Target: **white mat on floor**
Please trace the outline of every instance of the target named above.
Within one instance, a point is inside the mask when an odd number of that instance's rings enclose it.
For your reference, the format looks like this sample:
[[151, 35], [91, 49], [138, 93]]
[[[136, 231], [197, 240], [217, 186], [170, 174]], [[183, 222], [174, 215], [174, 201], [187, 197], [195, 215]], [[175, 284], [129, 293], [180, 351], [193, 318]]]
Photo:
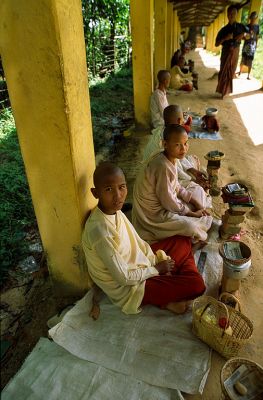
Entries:
[[180, 390], [189, 393], [202, 392], [210, 366], [210, 349], [191, 333], [191, 313], [181, 316], [176, 316], [168, 311], [149, 306], [145, 307], [139, 315], [125, 315], [105, 297], [101, 304], [101, 315], [95, 323], [88, 315], [91, 305], [91, 291], [67, 313], [61, 322], [48, 332], [54, 341], [76, 356], [112, 370], [160, 387]]
[[[128, 316], [123, 313], [106, 299], [101, 303], [101, 316], [95, 323], [88, 315], [91, 305], [91, 291], [66, 314], [61, 322], [48, 332], [54, 341], [76, 356], [112, 370], [157, 386], [157, 387], [177, 389], [187, 393], [202, 393], [210, 367], [210, 352], [208, 347], [194, 336], [191, 331], [191, 322], [192, 318], [190, 313], [183, 316], [175, 316], [170, 312], [149, 306], [144, 308], [141, 314]], [[220, 221], [215, 220], [209, 233], [208, 244], [202, 251], [207, 251], [207, 258], [203, 274], [204, 279], [207, 286], [207, 294], [216, 296], [222, 273], [222, 260], [218, 253], [218, 245], [217, 240]], [[199, 257], [200, 251], [195, 254], [196, 262]]]
[[74, 356], [59, 346], [45, 338], [41, 338], [31, 353], [27, 358], [20, 370], [1, 393], [2, 400], [108, 400], [184, 400], [178, 391], [153, 386], [127, 376], [101, 367], [97, 365], [78, 358]]

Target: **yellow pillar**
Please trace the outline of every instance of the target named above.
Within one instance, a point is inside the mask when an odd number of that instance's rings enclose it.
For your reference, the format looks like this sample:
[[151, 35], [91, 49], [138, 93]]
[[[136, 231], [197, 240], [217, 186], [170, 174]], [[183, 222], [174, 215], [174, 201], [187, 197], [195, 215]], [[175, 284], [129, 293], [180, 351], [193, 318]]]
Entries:
[[242, 18], [242, 11], [243, 9], [242, 8], [238, 10], [236, 21], [240, 23]]
[[53, 281], [56, 285], [56, 294], [68, 296], [84, 293], [88, 287], [89, 280], [80, 245], [83, 226], [88, 210], [94, 206], [95, 202], [90, 193], [92, 182], [92, 174], [95, 167], [89, 99], [81, 2], [77, 0], [19, 0], [0, 0], [0, 51], [5, 71], [10, 98], [18, 133], [22, 153], [42, 242], [46, 253], [50, 273]]
[[181, 25], [179, 18], [178, 19], [178, 23], [177, 38], [177, 48], [180, 48], [180, 35], [182, 30]]
[[167, 7], [167, 0], [155, 0], [154, 5], [154, 63], [154, 74], [155, 80], [159, 70], [166, 69], [166, 29]]
[[166, 35], [166, 45], [167, 43], [166, 52], [166, 68], [169, 69], [172, 55], [172, 33], [173, 35], [172, 27], [173, 7], [173, 3], [169, 3], [171, 2], [167, 3], [167, 16]]
[[174, 23], [175, 25], [174, 17], [174, 13], [172, 9], [171, 22], [171, 53], [173, 56], [174, 50], [174, 38], [175, 40], [174, 31]]
[[213, 47], [212, 51], [215, 52], [216, 52], [220, 51], [219, 47], [217, 47], [215, 46], [215, 42], [218, 31], [218, 18], [216, 18], [213, 23]]
[[251, 0], [250, 3], [250, 11], [249, 15], [252, 13], [250, 12], [256, 11], [259, 16], [260, 14], [260, 10], [262, 6], [262, 0]]
[[177, 12], [175, 9], [173, 13], [174, 14], [173, 19], [174, 17], [173, 31], [174, 41], [173, 48], [173, 52], [175, 52], [177, 50], [178, 46], [178, 19]]
[[208, 26], [207, 31], [207, 42], [206, 49], [209, 51], [213, 51], [213, 47], [214, 33], [213, 34], [214, 30], [214, 23], [212, 23], [212, 24]]
[[153, 0], [131, 0], [130, 3], [131, 27], [132, 41], [133, 67], [134, 108], [135, 112], [135, 121], [138, 128], [145, 129], [150, 126], [150, 111], [149, 107], [151, 94], [153, 89]]
[[220, 15], [219, 13], [218, 20], [218, 32], [225, 24], [225, 16], [223, 11]]
[[227, 25], [228, 24], [228, 20], [227, 11], [228, 7], [226, 7], [224, 13], [224, 21], [225, 21], [224, 25]]

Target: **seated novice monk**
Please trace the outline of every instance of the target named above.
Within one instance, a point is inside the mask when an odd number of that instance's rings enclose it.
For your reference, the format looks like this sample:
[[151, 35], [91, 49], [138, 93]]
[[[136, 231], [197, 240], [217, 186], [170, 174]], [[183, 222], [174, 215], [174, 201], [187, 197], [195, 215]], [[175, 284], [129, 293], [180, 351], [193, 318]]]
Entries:
[[172, 67], [170, 71], [171, 77], [170, 83], [170, 87], [173, 89], [179, 90], [192, 91], [193, 89], [192, 74], [191, 72], [187, 73], [183, 73], [182, 71], [183, 65], [184, 67], [185, 60], [183, 56], [179, 56], [178, 64]]
[[169, 71], [165, 70], [162, 70], [158, 72], [157, 76], [158, 82], [158, 86], [156, 90], [152, 93], [150, 101], [151, 117], [153, 127], [156, 128], [164, 125], [163, 114], [164, 109], [168, 106], [168, 102], [166, 94], [166, 89], [169, 87], [170, 83], [170, 75]]
[[207, 233], [212, 223], [212, 217], [208, 215], [205, 209], [206, 201], [206, 192], [198, 185], [191, 191], [186, 189], [179, 184], [177, 173], [177, 159], [183, 159], [188, 149], [188, 137], [184, 128], [179, 125], [170, 125], [164, 129], [164, 151], [158, 154], [148, 162], [138, 175], [134, 186], [132, 215], [135, 228], [141, 237], [148, 242], [154, 242], [169, 236], [178, 235], [190, 236], [195, 241], [205, 241], [207, 237]]
[[[190, 155], [185, 157], [181, 160], [177, 160], [177, 167], [179, 183], [185, 187], [189, 186], [190, 182], [192, 182], [192, 178], [200, 185], [205, 189], [209, 188], [208, 182], [204, 175], [200, 170], [200, 162], [198, 158], [194, 155]], [[166, 107], [163, 114], [164, 118], [165, 126], [172, 124], [179, 124], [183, 126], [188, 133], [191, 128], [192, 119], [190, 115], [185, 123], [184, 122], [183, 113], [181, 107], [178, 105], [170, 105]], [[149, 140], [145, 148], [143, 155], [143, 163], [147, 162], [154, 156], [158, 153], [163, 150], [163, 127], [158, 127], [152, 131], [152, 135]]]
[[[189, 301], [201, 295], [205, 289], [203, 280], [196, 267], [191, 250], [191, 242], [189, 238], [179, 237], [171, 237], [155, 244], [151, 247], [139, 237], [131, 223], [121, 211], [122, 206], [125, 200], [127, 193], [126, 181], [122, 170], [109, 162], [104, 162], [97, 167], [94, 173], [94, 188], [90, 190], [98, 200], [98, 206], [93, 209], [85, 225], [82, 241], [90, 275], [95, 283], [110, 299], [116, 305], [126, 314], [137, 314], [143, 305], [150, 304], [179, 313], [185, 312]], [[163, 249], [171, 258], [159, 262], [158, 257], [153, 253]], [[98, 311], [94, 317], [98, 318]]]

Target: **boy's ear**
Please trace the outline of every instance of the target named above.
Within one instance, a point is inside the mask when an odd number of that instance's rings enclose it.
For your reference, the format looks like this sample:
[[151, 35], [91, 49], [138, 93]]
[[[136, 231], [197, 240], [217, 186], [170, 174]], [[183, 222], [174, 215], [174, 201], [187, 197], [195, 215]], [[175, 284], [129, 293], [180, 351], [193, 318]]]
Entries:
[[96, 199], [98, 199], [99, 198], [98, 193], [96, 188], [91, 188], [91, 190], [90, 188], [91, 192]]

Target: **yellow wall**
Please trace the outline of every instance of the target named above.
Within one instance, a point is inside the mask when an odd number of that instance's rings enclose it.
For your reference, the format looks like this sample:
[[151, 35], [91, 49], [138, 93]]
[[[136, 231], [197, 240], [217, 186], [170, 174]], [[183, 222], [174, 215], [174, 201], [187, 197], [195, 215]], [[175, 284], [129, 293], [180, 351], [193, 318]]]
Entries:
[[153, 88], [153, 0], [130, 0], [130, 7], [131, 23], [132, 45], [133, 69], [134, 103], [135, 121], [138, 128], [147, 129], [150, 124], [150, 98]]
[[56, 284], [56, 293], [66, 295], [83, 294], [89, 283], [87, 269], [80, 248], [80, 243], [83, 223], [89, 209], [96, 204], [88, 189], [92, 186], [92, 174], [95, 167], [92, 133], [82, 16], [80, 0], [0, 0], [0, 51], [3, 61], [11, 103], [16, 123], [21, 148], [42, 241], [47, 256], [49, 269], [53, 280]]
[[156, 79], [157, 74], [159, 70], [166, 69], [166, 32], [167, 4], [167, 0], [155, 0], [154, 3], [154, 78]]

